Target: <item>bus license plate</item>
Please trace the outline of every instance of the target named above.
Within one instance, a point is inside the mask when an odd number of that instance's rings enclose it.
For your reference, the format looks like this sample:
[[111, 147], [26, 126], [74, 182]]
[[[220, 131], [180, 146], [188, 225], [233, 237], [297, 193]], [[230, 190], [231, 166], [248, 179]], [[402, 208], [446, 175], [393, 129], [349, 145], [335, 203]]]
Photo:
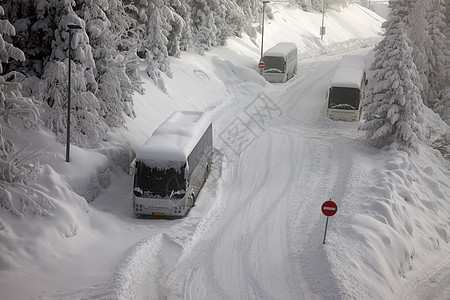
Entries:
[[153, 213], [154, 216], [164, 216], [164, 213]]

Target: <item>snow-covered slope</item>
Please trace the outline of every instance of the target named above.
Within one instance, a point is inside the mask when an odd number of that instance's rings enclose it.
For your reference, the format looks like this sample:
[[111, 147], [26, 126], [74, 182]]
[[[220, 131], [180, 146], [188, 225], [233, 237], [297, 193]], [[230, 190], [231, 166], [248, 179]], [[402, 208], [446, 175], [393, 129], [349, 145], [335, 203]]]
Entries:
[[[281, 41], [295, 42], [301, 52], [298, 74], [286, 84], [269, 84], [258, 73], [260, 35], [254, 41], [247, 36], [229, 39], [227, 46], [215, 48], [203, 56], [190, 52], [171, 59], [173, 78], [164, 78], [167, 93], [162, 92], [142, 73], [147, 93], [134, 97], [138, 118], [128, 119], [126, 127], [110, 134], [108, 140], [89, 151], [72, 147], [72, 161], [68, 165], [64, 160], [65, 149], [45, 129], [35, 133], [7, 132], [20, 146], [32, 142], [32, 149], [41, 149], [41, 173], [35, 187], [51, 201], [37, 204], [43, 213], [33, 207], [23, 207], [25, 217], [18, 218], [6, 210], [0, 211], [4, 226], [0, 226], [0, 290], [2, 299], [97, 299], [329, 299], [344, 298], [375, 299], [449, 297], [450, 179], [449, 163], [437, 151], [424, 146], [418, 154], [380, 151], [365, 145], [357, 124], [330, 121], [325, 115], [327, 87], [342, 55], [347, 52], [366, 55], [368, 64], [372, 58], [371, 47], [380, 39], [382, 18], [356, 5], [326, 15], [327, 34], [321, 42], [319, 32], [322, 15], [290, 8], [281, 4], [271, 4], [275, 18], [266, 22], [264, 43], [267, 48]], [[126, 174], [127, 164], [152, 131], [175, 110], [209, 111], [213, 118], [215, 151], [213, 169], [194, 207], [186, 218], [178, 220], [134, 219], [131, 208], [132, 177]], [[338, 213], [330, 218], [326, 242], [322, 244], [325, 218], [320, 211], [321, 204], [330, 198], [338, 204]], [[431, 112], [427, 111], [427, 122], [438, 132], [450, 129]]]

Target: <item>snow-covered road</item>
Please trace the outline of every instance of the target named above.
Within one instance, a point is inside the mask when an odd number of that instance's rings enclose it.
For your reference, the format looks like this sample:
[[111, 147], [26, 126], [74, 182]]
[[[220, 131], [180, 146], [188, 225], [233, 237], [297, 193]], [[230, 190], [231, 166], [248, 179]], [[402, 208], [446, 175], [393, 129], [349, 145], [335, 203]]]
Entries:
[[[222, 107], [214, 110], [216, 151], [215, 164], [220, 165], [222, 177], [213, 184], [208, 181], [198, 201], [203, 202], [211, 201], [210, 194], [217, 194], [215, 190], [219, 184], [221, 192], [215, 199], [221, 207], [214, 208], [220, 213], [217, 217], [208, 219], [211, 223], [202, 225], [202, 235], [193, 247], [185, 247], [178, 263], [171, 268], [164, 268], [155, 281], [158, 293], [142, 296], [157, 299], [290, 299], [309, 298], [320, 290], [321, 295], [336, 295], [337, 288], [330, 271], [322, 242], [324, 221], [320, 211], [320, 205], [341, 190], [351, 166], [335, 158], [332, 140], [342, 135], [352, 136], [347, 127], [355, 128], [356, 124], [337, 126], [325, 118], [327, 83], [337, 65], [338, 56], [306, 61], [300, 65], [301, 73], [286, 84], [269, 86], [261, 95], [242, 95], [240, 103]], [[145, 293], [155, 289], [141, 289]], [[236, 105], [241, 108], [236, 116]], [[220, 171], [214, 170], [212, 177]], [[195, 214], [195, 207], [190, 214]]]

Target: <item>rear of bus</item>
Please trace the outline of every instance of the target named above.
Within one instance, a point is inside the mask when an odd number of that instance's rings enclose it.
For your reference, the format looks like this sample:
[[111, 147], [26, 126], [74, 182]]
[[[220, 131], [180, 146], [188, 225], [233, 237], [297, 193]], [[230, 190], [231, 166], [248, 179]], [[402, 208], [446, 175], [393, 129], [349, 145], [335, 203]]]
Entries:
[[186, 195], [187, 184], [185, 172], [186, 172], [186, 161], [154, 161], [148, 160], [142, 161], [137, 158], [135, 162], [135, 173], [133, 189], [133, 208], [135, 215], [139, 216], [166, 217], [170, 216], [175, 217], [182, 217], [186, 215], [191, 206], [188, 202]]
[[330, 119], [337, 121], [358, 122], [361, 117], [361, 101], [364, 96], [365, 78], [365, 74], [364, 69], [351, 66], [341, 66], [336, 72], [332, 80], [328, 93], [328, 107], [327, 114]]
[[282, 42], [277, 44], [273, 47], [267, 50], [264, 54], [263, 60], [265, 65], [263, 73], [263, 77], [269, 82], [274, 83], [283, 83], [293, 77], [297, 70], [298, 59], [297, 48], [295, 44], [290, 42]]

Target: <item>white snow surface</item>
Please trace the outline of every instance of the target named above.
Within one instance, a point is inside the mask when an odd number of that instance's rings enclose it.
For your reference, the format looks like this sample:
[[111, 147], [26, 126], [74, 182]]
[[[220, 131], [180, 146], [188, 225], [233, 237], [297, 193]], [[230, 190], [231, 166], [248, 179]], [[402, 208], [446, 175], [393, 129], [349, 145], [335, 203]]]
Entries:
[[297, 51], [297, 47], [296, 47], [295, 43], [289, 42], [280, 42], [271, 48], [267, 50], [264, 52], [264, 56], [284, 56], [290, 52], [294, 50], [295, 51]]
[[[167, 93], [160, 91], [142, 72], [147, 94], [134, 96], [138, 118], [127, 120], [126, 127], [109, 134], [108, 139], [89, 151], [72, 146], [71, 163], [64, 161], [65, 149], [47, 129], [34, 132], [5, 132], [19, 146], [31, 142], [34, 150], [41, 149], [41, 173], [34, 187], [51, 199], [45, 216], [37, 215], [24, 208], [25, 216], [19, 218], [1, 208], [0, 245], [0, 299], [11, 299], [450, 299], [450, 167], [439, 151], [422, 145], [418, 154], [374, 149], [365, 143], [356, 123], [334, 122], [326, 117], [326, 91], [343, 54], [365, 55], [369, 63], [373, 58], [372, 47], [380, 39], [382, 18], [357, 5], [326, 14], [327, 34], [321, 42], [319, 32], [322, 14], [315, 12], [306, 12], [281, 4], [271, 3], [275, 18], [266, 22], [264, 45], [270, 46], [283, 41], [294, 42], [301, 52], [298, 73], [285, 84], [269, 84], [258, 74], [259, 42], [246, 37], [229, 39], [227, 46], [215, 48], [203, 56], [189, 52], [182, 53], [181, 58], [171, 58], [172, 79], [164, 77]], [[126, 173], [134, 151], [138, 150], [160, 124], [176, 110], [195, 110], [209, 112], [214, 126], [214, 158], [211, 172], [193, 208], [186, 218], [174, 220], [135, 219], [132, 212], [132, 177]], [[320, 211], [322, 203], [330, 199], [338, 204], [338, 212], [329, 219], [325, 245], [323, 241], [326, 217]], [[426, 110], [426, 122], [435, 133], [448, 133], [449, 127], [430, 110]]]
[[332, 79], [331, 84], [332, 87], [343, 87], [360, 88], [362, 80], [364, 73], [363, 69], [350, 66], [343, 66], [341, 65], [336, 71]]
[[170, 161], [185, 162], [192, 150], [203, 135], [211, 123], [211, 121], [206, 112], [196, 111], [176, 111], [154, 131], [153, 134], [137, 152], [136, 159], [144, 162], [147, 161], [155, 162], [162, 161]]

